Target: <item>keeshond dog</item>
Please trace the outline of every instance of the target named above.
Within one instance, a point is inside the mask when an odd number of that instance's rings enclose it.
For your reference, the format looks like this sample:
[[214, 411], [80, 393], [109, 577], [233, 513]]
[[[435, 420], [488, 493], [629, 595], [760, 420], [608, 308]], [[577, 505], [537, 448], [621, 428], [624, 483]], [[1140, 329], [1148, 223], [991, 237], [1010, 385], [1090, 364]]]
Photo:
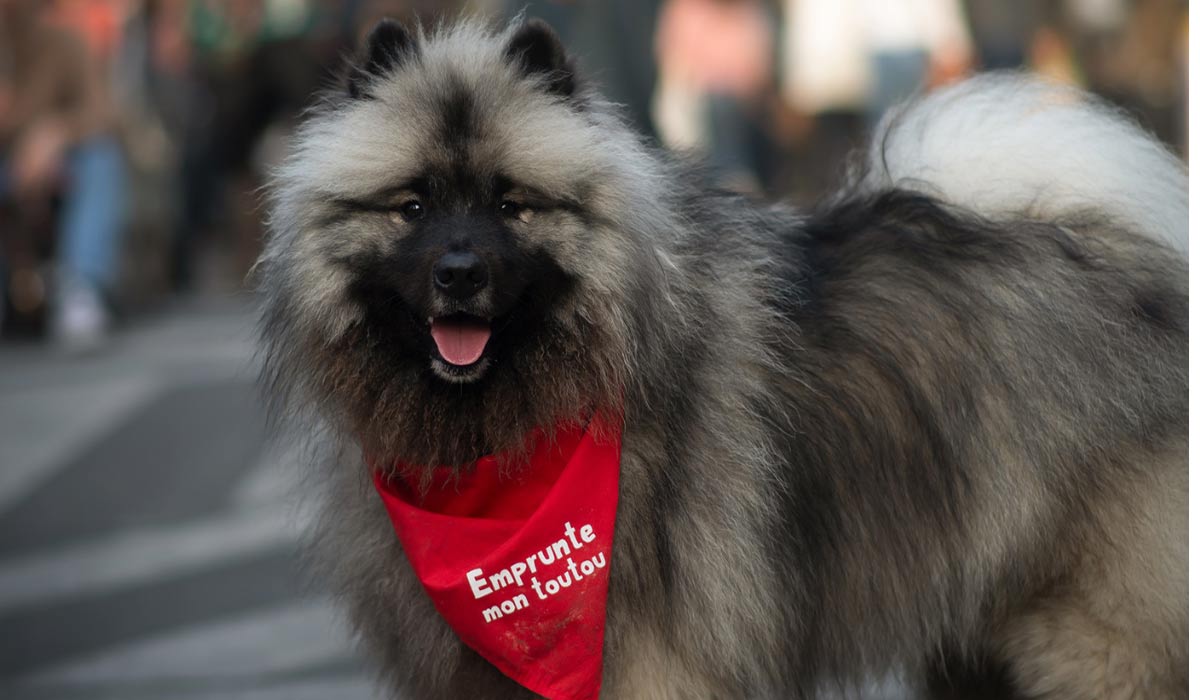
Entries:
[[[528, 698], [525, 691], [462, 644], [424, 595], [373, 489], [364, 451], [419, 465], [464, 465], [483, 455], [519, 450], [530, 431], [603, 410], [623, 417], [623, 443], [604, 650], [604, 698], [807, 698], [896, 672], [930, 696], [983, 697], [984, 689], [1029, 698], [1180, 698], [1186, 695], [1187, 614], [1187, 173], [1173, 156], [1122, 116], [1075, 90], [1013, 75], [972, 79], [902, 107], [885, 120], [843, 188], [810, 213], [721, 191], [694, 165], [645, 144], [577, 72], [546, 24], [522, 20], [502, 29], [469, 20], [425, 32], [386, 22], [373, 31], [345, 89], [313, 110], [270, 189], [270, 240], [260, 263], [266, 379], [290, 411], [306, 414], [339, 445], [323, 481], [318, 550], [356, 629], [398, 698]], [[487, 343], [443, 354], [434, 335], [447, 329]]]

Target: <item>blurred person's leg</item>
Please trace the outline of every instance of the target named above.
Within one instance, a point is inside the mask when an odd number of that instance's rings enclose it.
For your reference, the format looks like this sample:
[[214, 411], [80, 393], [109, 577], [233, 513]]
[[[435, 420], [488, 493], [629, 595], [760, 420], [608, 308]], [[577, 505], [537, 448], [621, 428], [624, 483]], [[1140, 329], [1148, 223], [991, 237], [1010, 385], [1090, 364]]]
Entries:
[[40, 335], [44, 318], [47, 285], [43, 264], [48, 241], [54, 237], [50, 232], [50, 225], [53, 220], [52, 192], [48, 191], [23, 196], [19, 188], [13, 161], [0, 159], [0, 328], [7, 332], [16, 330], [20, 334]]
[[60, 223], [59, 262], [62, 276], [54, 329], [61, 339], [70, 342], [95, 340], [107, 330], [110, 315], [104, 296], [113, 291], [117, 278], [120, 245], [127, 202], [127, 174], [124, 156], [116, 139], [101, 137], [77, 145], [68, 156], [68, 184]]
[[184, 140], [179, 166], [178, 185], [180, 189], [180, 204], [172, 248], [170, 273], [172, 286], [176, 292], [189, 291], [194, 283], [196, 261], [202, 241], [213, 219], [213, 212], [220, 208], [221, 192], [221, 172], [214, 145], [209, 137], [207, 129], [191, 128], [183, 132], [195, 138]]
[[654, 54], [654, 35], [663, 1], [659, 0], [607, 0], [603, 2], [584, 2], [571, 4], [577, 8], [571, 19], [571, 26], [565, 36], [568, 45], [579, 58], [584, 73], [593, 79], [607, 98], [624, 106], [626, 115], [641, 134], [657, 140], [658, 136], [652, 113], [652, 105], [660, 70]]
[[9, 277], [8, 262], [6, 253], [9, 247], [8, 233], [9, 223], [3, 219], [3, 208], [13, 195], [13, 185], [9, 167], [4, 159], [0, 157], [0, 331], [4, 330], [8, 302]]
[[884, 114], [890, 107], [915, 95], [924, 86], [928, 64], [928, 54], [922, 49], [881, 51], [872, 54], [871, 63], [875, 78], [875, 82], [868, 96], [867, 113], [871, 125], [877, 124]]
[[758, 127], [749, 108], [735, 97], [715, 94], [707, 96], [710, 150], [709, 158], [721, 185], [741, 192], [760, 192], [763, 185], [763, 176], [757, 159]]
[[188, 67], [185, 73], [167, 78], [172, 86], [171, 95], [178, 119], [176, 129], [180, 146], [177, 180], [179, 204], [171, 253], [170, 274], [172, 288], [177, 292], [188, 292], [195, 285], [196, 269], [204, 240], [215, 225], [216, 212], [223, 208], [221, 139], [218, 101], [224, 93], [220, 70], [214, 66], [199, 64]]

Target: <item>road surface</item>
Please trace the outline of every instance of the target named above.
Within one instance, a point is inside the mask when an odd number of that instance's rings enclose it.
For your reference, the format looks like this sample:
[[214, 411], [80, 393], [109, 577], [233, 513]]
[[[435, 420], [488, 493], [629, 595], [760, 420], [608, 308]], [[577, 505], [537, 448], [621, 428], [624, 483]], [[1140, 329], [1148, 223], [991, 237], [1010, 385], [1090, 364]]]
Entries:
[[182, 700], [365, 700], [374, 697], [368, 677], [328, 600], [301, 568], [297, 552], [306, 512], [292, 487], [298, 458], [270, 436], [254, 385], [252, 317], [246, 299], [230, 298], [188, 304], [119, 333], [107, 347], [89, 355], [67, 355], [45, 346], [0, 346], [0, 697], [12, 700], [132, 700], [174, 698]]

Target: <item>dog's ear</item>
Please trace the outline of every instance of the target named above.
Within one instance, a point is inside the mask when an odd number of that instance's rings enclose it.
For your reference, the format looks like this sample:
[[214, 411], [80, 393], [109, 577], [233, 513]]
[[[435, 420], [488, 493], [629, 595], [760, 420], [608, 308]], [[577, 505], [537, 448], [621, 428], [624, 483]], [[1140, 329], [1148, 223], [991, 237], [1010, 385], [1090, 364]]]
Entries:
[[351, 96], [356, 98], [364, 96], [366, 84], [373, 78], [385, 75], [411, 57], [415, 56], [418, 49], [418, 45], [404, 26], [395, 20], [384, 18], [372, 29], [367, 38], [363, 58], [351, 71], [348, 84], [348, 90]]
[[574, 69], [561, 42], [551, 27], [541, 19], [531, 19], [518, 28], [510, 40], [505, 52], [509, 60], [514, 61], [526, 75], [544, 77], [547, 86], [551, 92], [568, 97], [574, 93], [576, 86]]

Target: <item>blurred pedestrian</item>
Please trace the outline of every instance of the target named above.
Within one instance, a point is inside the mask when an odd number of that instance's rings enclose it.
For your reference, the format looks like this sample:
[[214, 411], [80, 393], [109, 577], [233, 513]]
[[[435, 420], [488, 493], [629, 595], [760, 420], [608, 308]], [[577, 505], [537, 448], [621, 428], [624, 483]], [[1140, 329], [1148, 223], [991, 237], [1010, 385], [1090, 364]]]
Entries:
[[788, 188], [800, 201], [810, 201], [841, 182], [845, 154], [860, 143], [868, 131], [890, 107], [924, 89], [963, 77], [973, 64], [972, 46], [959, 0], [782, 0], [783, 32], [780, 67], [783, 103], [808, 120], [796, 159], [782, 177], [789, 182]]
[[[103, 62], [91, 53], [81, 34], [47, 21], [47, 12], [54, 5], [31, 0], [0, 0], [0, 198], [18, 211], [46, 211], [57, 198], [62, 204], [54, 210], [57, 254], [56, 295], [51, 307], [52, 328], [59, 339], [72, 343], [94, 342], [106, 332], [111, 316], [107, 298], [117, 280], [126, 191], [124, 155], [115, 134], [115, 120]], [[8, 263], [23, 268], [9, 273], [9, 295], [28, 296], [27, 290], [13, 289], [13, 283], [26, 284], [39, 276], [28, 269], [38, 263], [27, 254]]]
[[677, 148], [703, 147], [723, 185], [746, 191], [761, 191], [764, 178], [761, 153], [763, 107], [772, 77], [773, 40], [767, 11], [761, 0], [667, 0], [660, 18], [655, 42], [661, 76], [654, 110], [665, 142]]
[[[659, 137], [651, 107], [659, 74], [654, 49], [654, 34], [662, 0], [501, 0], [494, 5], [504, 17], [511, 17], [520, 13], [547, 21], [578, 61], [576, 69], [608, 99], [621, 105], [632, 126], [642, 135], [653, 140]], [[475, 2], [466, 5], [485, 9], [489, 3]]]
[[1024, 66], [1028, 60], [1028, 49], [1045, 12], [1045, 3], [1035, 0], [964, 0], [964, 10], [976, 48], [976, 58], [980, 71], [1015, 69]]
[[972, 50], [964, 16], [958, 0], [861, 0], [861, 14], [871, 66], [871, 86], [866, 103], [868, 122], [874, 125], [890, 107], [911, 97], [923, 89], [947, 83], [964, 77], [971, 65]]

